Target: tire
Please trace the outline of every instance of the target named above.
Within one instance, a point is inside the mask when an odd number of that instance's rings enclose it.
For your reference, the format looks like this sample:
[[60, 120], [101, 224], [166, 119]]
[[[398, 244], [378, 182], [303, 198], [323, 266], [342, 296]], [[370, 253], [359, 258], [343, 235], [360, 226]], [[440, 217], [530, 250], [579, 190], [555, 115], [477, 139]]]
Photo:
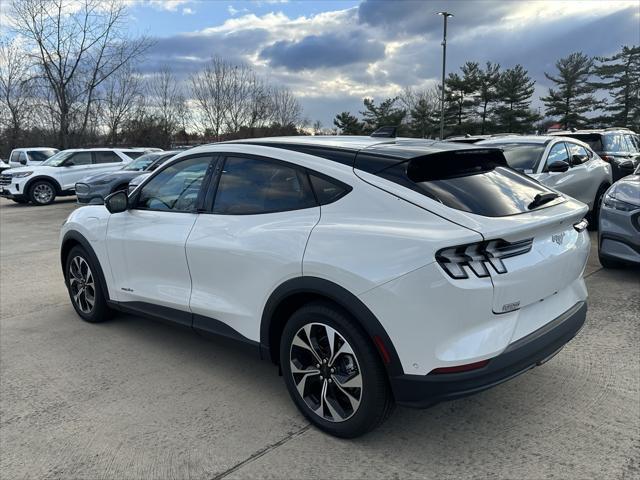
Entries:
[[622, 268], [626, 265], [624, 263], [610, 258], [608, 257], [602, 256], [599, 252], [598, 256], [600, 264], [606, 269], [617, 269]]
[[[297, 310], [285, 325], [280, 344], [280, 364], [289, 394], [301, 413], [315, 426], [332, 435], [344, 438], [354, 438], [374, 429], [386, 420], [393, 411], [394, 403], [387, 379], [387, 375], [376, 348], [351, 317], [328, 302], [312, 302]], [[334, 336], [334, 358], [330, 354], [328, 338]], [[313, 350], [309, 348], [308, 334], [312, 340]], [[299, 373], [306, 370], [311, 373]]]
[[37, 180], [30, 186], [28, 196], [33, 204], [39, 206], [49, 205], [56, 199], [56, 188], [52, 183], [46, 180]]
[[75, 246], [70, 251], [65, 262], [65, 280], [72, 305], [80, 317], [84, 320], [91, 323], [98, 323], [107, 320], [111, 315], [111, 311], [108, 306], [104, 296], [100, 282], [96, 274], [98, 270], [85, 250], [85, 249], [79, 246]]
[[610, 186], [606, 184], [602, 184], [599, 188], [596, 194], [594, 201], [592, 210], [589, 212], [588, 219], [589, 223], [587, 228], [591, 231], [598, 230], [599, 219], [599, 215], [601, 206], [603, 199], [605, 193]]

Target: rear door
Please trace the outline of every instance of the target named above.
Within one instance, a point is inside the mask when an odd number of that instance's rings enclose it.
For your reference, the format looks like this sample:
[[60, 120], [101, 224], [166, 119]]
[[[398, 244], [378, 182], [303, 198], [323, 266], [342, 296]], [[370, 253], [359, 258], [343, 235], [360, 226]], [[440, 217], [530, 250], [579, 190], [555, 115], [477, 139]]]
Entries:
[[320, 219], [320, 208], [317, 204], [305, 170], [295, 165], [270, 158], [238, 154], [222, 156], [217, 175], [208, 194], [212, 208], [198, 217], [188, 239], [186, 251], [193, 287], [189, 306], [194, 315], [193, 327], [206, 331], [229, 334], [229, 327], [244, 337], [255, 341], [259, 340], [259, 322], [264, 304], [275, 287], [288, 279], [302, 275], [302, 258], [311, 230]]

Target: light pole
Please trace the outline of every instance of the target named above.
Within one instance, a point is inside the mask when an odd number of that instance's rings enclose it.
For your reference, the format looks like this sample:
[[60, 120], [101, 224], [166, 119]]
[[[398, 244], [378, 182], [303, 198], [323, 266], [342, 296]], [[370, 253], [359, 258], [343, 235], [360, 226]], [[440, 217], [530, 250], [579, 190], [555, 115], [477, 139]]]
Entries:
[[443, 48], [442, 69], [441, 99], [441, 111], [440, 134], [440, 140], [443, 140], [444, 134], [444, 115], [445, 93], [445, 81], [446, 59], [446, 48], [447, 26], [447, 22], [449, 17], [453, 17], [455, 15], [445, 11], [436, 13], [443, 17], [444, 23], [443, 40], [441, 44]]

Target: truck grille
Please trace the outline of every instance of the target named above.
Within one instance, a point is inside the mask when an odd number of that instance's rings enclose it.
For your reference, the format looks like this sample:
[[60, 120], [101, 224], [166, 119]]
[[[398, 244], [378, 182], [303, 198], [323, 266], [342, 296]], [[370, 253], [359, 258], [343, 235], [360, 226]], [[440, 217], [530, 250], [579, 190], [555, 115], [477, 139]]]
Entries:
[[8, 174], [4, 174], [0, 175], [0, 186], [7, 186], [11, 184], [11, 180], [12, 176]]

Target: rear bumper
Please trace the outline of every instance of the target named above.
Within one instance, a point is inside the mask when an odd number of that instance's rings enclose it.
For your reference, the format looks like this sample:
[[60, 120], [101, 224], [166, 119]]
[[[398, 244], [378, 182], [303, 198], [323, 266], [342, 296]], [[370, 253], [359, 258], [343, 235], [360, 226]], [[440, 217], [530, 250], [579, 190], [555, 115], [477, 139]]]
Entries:
[[555, 319], [539, 329], [509, 345], [503, 353], [491, 359], [485, 367], [470, 372], [435, 375], [400, 375], [390, 379], [396, 402], [400, 405], [417, 408], [425, 408], [442, 401], [464, 397], [487, 389], [506, 381], [542, 363], [551, 357], [576, 335], [586, 320], [587, 302], [579, 302]]

